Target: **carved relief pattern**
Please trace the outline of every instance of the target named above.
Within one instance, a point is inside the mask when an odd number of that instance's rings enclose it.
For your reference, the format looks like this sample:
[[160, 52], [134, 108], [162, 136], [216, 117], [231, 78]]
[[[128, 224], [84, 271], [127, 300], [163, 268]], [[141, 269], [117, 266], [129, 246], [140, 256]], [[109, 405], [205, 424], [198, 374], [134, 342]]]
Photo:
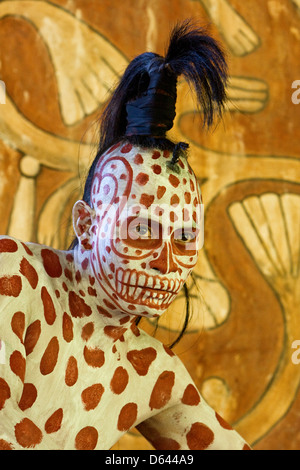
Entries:
[[[97, 118], [118, 78], [133, 57], [147, 49], [162, 53], [171, 24], [188, 16], [212, 22], [215, 34], [225, 46], [229, 60], [230, 76], [226, 114], [213, 133], [206, 134], [201, 127], [201, 112], [195, 112], [193, 97], [185, 83], [179, 83], [176, 122], [171, 132], [174, 139], [190, 141], [190, 162], [201, 184], [205, 207], [205, 243], [193, 276], [189, 281], [193, 317], [185, 337], [175, 349], [185, 364], [206, 400], [257, 449], [299, 449], [300, 367], [292, 363], [292, 342], [300, 339], [299, 305], [300, 301], [300, 142], [296, 139], [299, 109], [291, 101], [293, 80], [299, 79], [297, 65], [300, 49], [300, 2], [296, 0], [265, 0], [254, 6], [234, 0], [123, 1], [121, 7], [118, 1], [85, 2], [81, 0], [34, 1], [30, 0], [0, 1], [0, 70], [0, 78], [6, 85], [6, 103], [0, 105], [0, 191], [1, 233], [63, 249], [67, 247], [73, 236], [69, 218], [73, 203], [80, 197], [85, 176], [97, 145]], [[185, 301], [183, 293], [156, 325], [145, 321], [144, 328], [150, 332], [155, 329], [159, 339], [169, 344], [179, 332], [184, 318]], [[152, 448], [134, 429], [119, 442], [117, 449]]]

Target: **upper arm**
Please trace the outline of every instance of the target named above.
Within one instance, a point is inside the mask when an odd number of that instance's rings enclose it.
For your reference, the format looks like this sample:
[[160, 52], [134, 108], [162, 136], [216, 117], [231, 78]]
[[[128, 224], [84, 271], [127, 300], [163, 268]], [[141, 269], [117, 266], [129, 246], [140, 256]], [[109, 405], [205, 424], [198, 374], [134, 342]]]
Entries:
[[173, 406], [148, 419], [137, 426], [138, 431], [152, 444], [155, 449], [164, 450], [240, 450], [250, 449], [249, 447], [241, 436], [235, 431], [200, 397], [200, 402], [196, 405], [192, 405], [183, 403]]
[[20, 248], [20, 243], [8, 237], [0, 237], [0, 338], [2, 346], [1, 350], [0, 373], [0, 412], [4, 405], [8, 396], [17, 403], [21, 396], [24, 384], [26, 357], [24, 342], [24, 337], [28, 321], [28, 307], [24, 302], [27, 288], [26, 284], [26, 280], [22, 274], [21, 264], [23, 247]]
[[[205, 401], [197, 389], [191, 377], [181, 361], [169, 350], [165, 348], [167, 356], [162, 356], [162, 364], [167, 363], [175, 378], [170, 400], [166, 405], [136, 427], [141, 433], [156, 449], [167, 450], [188, 450], [221, 449], [239, 450], [249, 447], [241, 436], [228, 425]], [[165, 393], [163, 388], [160, 393]]]

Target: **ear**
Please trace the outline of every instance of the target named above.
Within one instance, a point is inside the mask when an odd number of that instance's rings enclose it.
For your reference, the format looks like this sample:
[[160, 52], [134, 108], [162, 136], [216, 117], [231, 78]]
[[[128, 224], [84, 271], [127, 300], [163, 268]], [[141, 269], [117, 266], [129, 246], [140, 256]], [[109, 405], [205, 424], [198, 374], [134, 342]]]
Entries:
[[91, 229], [95, 216], [95, 212], [85, 201], [79, 200], [74, 204], [73, 209], [73, 227], [75, 232], [78, 239], [79, 245], [85, 250], [92, 250], [92, 235]]

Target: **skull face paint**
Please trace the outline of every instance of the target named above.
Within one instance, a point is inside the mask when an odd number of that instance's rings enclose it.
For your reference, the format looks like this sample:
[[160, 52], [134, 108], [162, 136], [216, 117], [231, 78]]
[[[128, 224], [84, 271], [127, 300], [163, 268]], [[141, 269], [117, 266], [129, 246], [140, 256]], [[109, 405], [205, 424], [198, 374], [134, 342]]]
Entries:
[[94, 273], [100, 285], [113, 304], [124, 313], [142, 316], [159, 316], [167, 309], [178, 293], [197, 262], [198, 251], [201, 246], [203, 234], [201, 223], [203, 215], [200, 190], [195, 176], [184, 157], [177, 162], [178, 173], [168, 167], [167, 163], [170, 159], [169, 152], [137, 148], [129, 144], [120, 144], [111, 148], [100, 158], [95, 171], [90, 198], [96, 214], [93, 227], [92, 250], [91, 261]]

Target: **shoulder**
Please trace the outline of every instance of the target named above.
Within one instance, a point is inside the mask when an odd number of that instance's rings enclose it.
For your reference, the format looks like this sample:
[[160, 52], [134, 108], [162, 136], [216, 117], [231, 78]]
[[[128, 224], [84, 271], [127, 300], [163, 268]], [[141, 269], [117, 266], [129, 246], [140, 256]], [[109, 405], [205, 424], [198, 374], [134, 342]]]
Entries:
[[5, 294], [3, 286], [12, 287], [13, 284], [17, 290], [18, 285], [20, 289], [26, 278], [31, 288], [35, 289], [40, 279], [45, 277], [52, 278], [58, 277], [63, 273], [64, 259], [64, 253], [46, 246], [35, 243], [24, 242], [12, 237], [3, 234], [0, 238], [0, 294]]
[[191, 378], [186, 368], [180, 359], [171, 349], [155, 338], [149, 335], [141, 329], [136, 329], [134, 335], [128, 335], [126, 339], [127, 345], [127, 358], [133, 365], [137, 363], [142, 370], [146, 368], [159, 375], [167, 372], [169, 377], [180, 378], [182, 384], [191, 382]]

